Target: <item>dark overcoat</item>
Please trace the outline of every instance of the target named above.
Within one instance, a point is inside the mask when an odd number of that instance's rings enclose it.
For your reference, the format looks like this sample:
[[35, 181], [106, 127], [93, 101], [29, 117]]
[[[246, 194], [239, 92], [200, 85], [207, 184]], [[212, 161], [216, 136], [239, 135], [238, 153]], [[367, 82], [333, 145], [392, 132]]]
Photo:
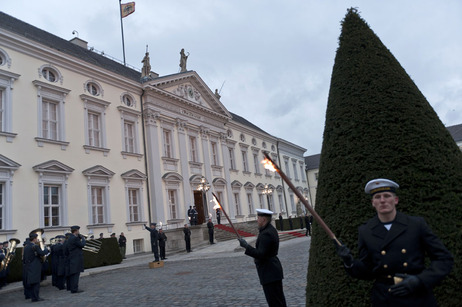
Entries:
[[255, 248], [249, 245], [246, 247], [245, 254], [253, 257], [255, 262], [261, 285], [263, 285], [283, 279], [283, 271], [282, 266], [278, 258], [279, 238], [277, 230], [269, 223], [261, 229], [260, 228]]
[[158, 236], [159, 238], [159, 246], [161, 247], [165, 247], [167, 239], [167, 237], [165, 233], [163, 231], [161, 234], [160, 232]]
[[[389, 232], [376, 216], [359, 227], [359, 259], [355, 261], [352, 267], [346, 269], [351, 276], [362, 279], [375, 280], [371, 296], [373, 306], [437, 306], [432, 293], [432, 288], [441, 282], [444, 277], [451, 271], [453, 263], [453, 257], [438, 238], [431, 230], [423, 218], [411, 216], [398, 212]], [[402, 297], [396, 297], [389, 294], [388, 290], [393, 283], [392, 277], [397, 273], [415, 275], [419, 278], [423, 285], [413, 295]], [[430, 265], [425, 266], [425, 254], [430, 258]]]
[[70, 275], [85, 271], [84, 270], [83, 254], [82, 250], [86, 243], [85, 239], [82, 237], [71, 235], [67, 241], [66, 246], [67, 251], [68, 255], [68, 264], [69, 270], [68, 274]]
[[41, 257], [46, 256], [49, 252], [46, 246], [43, 251], [39, 246], [31, 242], [25, 245], [24, 250], [23, 258], [25, 278], [24, 283], [29, 285], [41, 282], [42, 268], [42, 264]]
[[150, 236], [152, 251], [154, 252], [158, 247], [158, 230], [156, 228], [152, 229], [149, 227], [145, 226], [145, 229], [149, 231], [150, 232]]

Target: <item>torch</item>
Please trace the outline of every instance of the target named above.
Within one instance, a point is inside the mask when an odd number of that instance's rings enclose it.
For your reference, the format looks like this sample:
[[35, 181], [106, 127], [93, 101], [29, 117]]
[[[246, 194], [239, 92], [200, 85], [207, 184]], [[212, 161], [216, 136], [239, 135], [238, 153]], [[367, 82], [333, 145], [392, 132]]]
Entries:
[[311, 214], [320, 225], [330, 238], [334, 240], [340, 246], [342, 245], [338, 240], [335, 235], [313, 208], [309, 205], [307, 201], [284, 173], [272, 160], [267, 153], [264, 153], [265, 158], [262, 162], [265, 168], [271, 171], [276, 171], [288, 185], [290, 188], [297, 196]]
[[238, 240], [239, 239], [241, 238], [238, 232], [235, 228], [229, 217], [223, 207], [220, 203], [217, 196], [212, 192], [213, 197], [213, 201], [217, 204], [212, 208], [215, 209], [220, 208], [223, 212], [230, 225], [237, 236]]

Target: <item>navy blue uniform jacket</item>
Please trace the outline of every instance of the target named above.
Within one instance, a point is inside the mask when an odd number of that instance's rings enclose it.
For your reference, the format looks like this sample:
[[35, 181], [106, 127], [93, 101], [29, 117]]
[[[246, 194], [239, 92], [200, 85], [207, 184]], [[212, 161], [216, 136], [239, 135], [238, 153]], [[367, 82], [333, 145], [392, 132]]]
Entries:
[[257, 270], [261, 285], [263, 285], [283, 279], [283, 271], [282, 266], [278, 258], [279, 238], [277, 230], [269, 223], [261, 229], [260, 228], [255, 248], [249, 245], [246, 247], [245, 254], [254, 258]]
[[[451, 271], [453, 263], [453, 257], [438, 238], [430, 229], [422, 217], [409, 216], [398, 212], [389, 232], [376, 216], [359, 227], [359, 259], [355, 261], [352, 267], [346, 269], [350, 275], [357, 278], [369, 280], [378, 279], [374, 286], [372, 293], [372, 302], [379, 297], [383, 300], [392, 300], [395, 307], [408, 299], [407, 304], [414, 302], [417, 297], [424, 300], [423, 304], [430, 306], [435, 305], [429, 302], [434, 301], [431, 290], [435, 285], [439, 284], [446, 275]], [[414, 298], [403, 298], [391, 297], [387, 290], [392, 284], [384, 285], [384, 281], [397, 273], [416, 275], [424, 286], [416, 293]], [[430, 260], [430, 264], [426, 268], [425, 261], [426, 254]]]

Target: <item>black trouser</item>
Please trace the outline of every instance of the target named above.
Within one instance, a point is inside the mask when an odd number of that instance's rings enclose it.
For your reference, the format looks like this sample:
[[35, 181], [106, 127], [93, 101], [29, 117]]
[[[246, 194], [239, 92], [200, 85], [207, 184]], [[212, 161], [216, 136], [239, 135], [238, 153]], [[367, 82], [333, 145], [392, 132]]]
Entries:
[[191, 251], [191, 247], [190, 240], [188, 237], [186, 240], [185, 238], [186, 246], [186, 251], [189, 252]]
[[30, 298], [34, 301], [39, 299], [39, 296], [40, 282], [32, 284], [27, 284], [23, 287], [25, 287], [25, 293], [26, 299], [29, 298]]
[[209, 242], [212, 243], [213, 243], [214, 239], [213, 241], [213, 233], [214, 235], [213, 231], [209, 231], [208, 235], [209, 233]]
[[155, 261], [159, 261], [159, 255], [158, 244], [152, 244], [152, 251], [154, 254]]
[[160, 258], [161, 260], [165, 259], [165, 245], [159, 245], [160, 253]]
[[263, 285], [263, 288], [266, 299], [269, 307], [287, 307], [286, 302], [283, 290], [282, 280], [274, 282], [273, 282]]
[[63, 275], [57, 275], [56, 278], [56, 284], [55, 286], [59, 289], [61, 290], [65, 288], [65, 276]]
[[80, 272], [79, 272], [69, 275], [69, 288], [72, 293], [76, 292], [78, 291], [78, 287], [79, 283]]

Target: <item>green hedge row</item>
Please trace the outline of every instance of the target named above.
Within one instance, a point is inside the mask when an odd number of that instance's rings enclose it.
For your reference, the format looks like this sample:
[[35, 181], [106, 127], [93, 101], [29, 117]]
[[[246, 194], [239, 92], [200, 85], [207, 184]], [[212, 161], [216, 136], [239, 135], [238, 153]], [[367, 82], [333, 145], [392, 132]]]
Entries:
[[[122, 262], [122, 257], [120, 253], [118, 243], [116, 238], [103, 238], [100, 250], [97, 254], [86, 251], [84, 251], [84, 268], [86, 269], [110, 265], [118, 264]], [[15, 256], [9, 265], [9, 273], [7, 279], [7, 283], [16, 282], [22, 280], [22, 259], [23, 247], [18, 247], [15, 252]], [[51, 255], [47, 261], [49, 264], [46, 270], [46, 275], [51, 275]]]

